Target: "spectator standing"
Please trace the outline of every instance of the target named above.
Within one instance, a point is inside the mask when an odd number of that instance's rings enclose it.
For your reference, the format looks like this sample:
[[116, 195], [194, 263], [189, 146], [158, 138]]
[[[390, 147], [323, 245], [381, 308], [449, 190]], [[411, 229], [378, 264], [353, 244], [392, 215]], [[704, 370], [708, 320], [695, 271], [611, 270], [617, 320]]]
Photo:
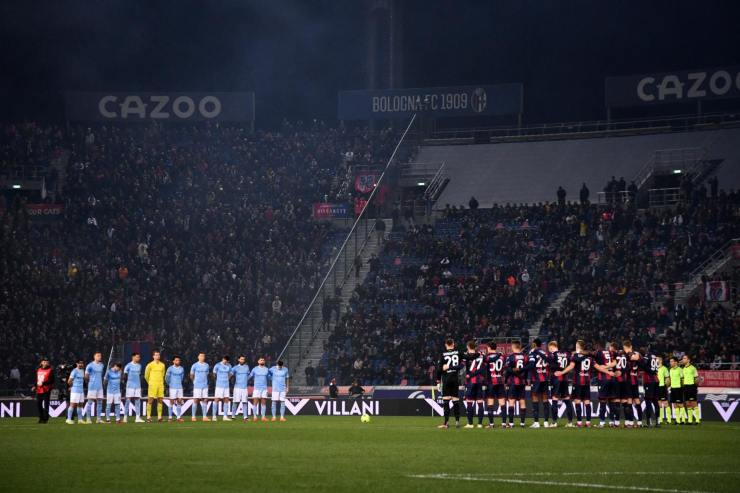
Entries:
[[385, 235], [386, 227], [385, 221], [381, 218], [376, 219], [374, 228], [376, 232], [377, 238], [377, 243], [380, 244], [382, 243]]
[[320, 363], [316, 370], [316, 374], [318, 381], [318, 385], [324, 387], [322, 386], [326, 385], [327, 370], [325, 366], [321, 364]]
[[39, 418], [38, 423], [46, 424], [49, 419], [49, 414], [50, 394], [54, 384], [54, 373], [47, 358], [42, 358], [40, 365], [36, 371], [36, 378], [34, 388], [36, 395]]
[[468, 205], [471, 210], [477, 210], [479, 206], [479, 202], [477, 200], [474, 196], [471, 196], [470, 200]]
[[580, 191], [580, 201], [582, 205], [588, 205], [589, 203], [589, 198], [590, 192], [585, 182], [583, 182], [582, 187]]
[[565, 203], [567, 193], [565, 189], [561, 186], [559, 186], [557, 191], [557, 195], [558, 205], [562, 207], [563, 205], [564, 207]]
[[305, 367], [305, 372], [306, 382], [308, 386], [316, 386], [315, 369], [313, 366], [311, 361], [309, 361], [309, 362], [306, 368]]
[[9, 375], [10, 387], [14, 395], [20, 386], [21, 374], [19, 369], [17, 365], [14, 365], [11, 369]]
[[329, 387], [329, 398], [334, 399], [338, 398], [338, 387], [335, 378], [332, 378]]

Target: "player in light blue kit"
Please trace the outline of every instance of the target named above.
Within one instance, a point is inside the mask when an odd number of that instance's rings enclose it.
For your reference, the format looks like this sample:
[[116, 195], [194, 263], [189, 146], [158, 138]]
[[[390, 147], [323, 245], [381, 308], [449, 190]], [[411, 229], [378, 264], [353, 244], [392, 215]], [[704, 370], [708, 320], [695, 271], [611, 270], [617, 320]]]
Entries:
[[266, 403], [268, 391], [268, 380], [270, 371], [265, 365], [265, 357], [258, 358], [258, 365], [251, 370], [249, 375], [250, 379], [254, 378], [253, 385], [254, 385], [253, 392], [254, 415], [253, 420], [256, 421], [261, 409], [261, 419], [263, 422], [267, 422], [266, 413]]
[[102, 362], [102, 352], [95, 352], [93, 361], [88, 364], [85, 370], [85, 379], [88, 383], [87, 402], [85, 412], [88, 424], [92, 423], [92, 418], [96, 413], [96, 402], [97, 404], [98, 414], [97, 423], [103, 423], [103, 401], [104, 397], [103, 384], [103, 378], [105, 370], [105, 366]]
[[131, 356], [131, 361], [124, 367], [123, 374], [126, 390], [126, 402], [124, 405], [124, 420], [127, 421], [128, 412], [128, 408], [133, 404], [136, 417], [135, 422], [142, 423], [146, 422], [141, 417], [140, 401], [141, 399], [141, 372], [142, 370], [140, 362], [141, 358], [139, 353], [134, 352]]
[[106, 423], [111, 423], [110, 417], [111, 405], [113, 403], [114, 415], [114, 421], [120, 424], [122, 423], [120, 410], [121, 400], [121, 389], [122, 367], [121, 363], [115, 363], [106, 373], [104, 379], [106, 383], [106, 392], [107, 390], [105, 418]]
[[182, 408], [184, 396], [183, 385], [183, 381], [185, 370], [181, 365], [181, 358], [178, 356], [174, 356], [172, 365], [167, 370], [165, 376], [165, 382], [169, 390], [169, 421], [173, 423], [173, 418], [176, 418], [178, 422], [183, 422], [182, 415]]
[[196, 421], [197, 407], [200, 402], [202, 409], [203, 421], [209, 421], [207, 413], [208, 387], [208, 379], [210, 366], [205, 361], [205, 353], [202, 352], [198, 354], [198, 361], [191, 366], [190, 373], [190, 378], [193, 383], [193, 395], [194, 401], [191, 409], [192, 413], [191, 421]]
[[74, 417], [74, 411], [77, 410], [78, 420], [79, 424], [85, 424], [83, 410], [85, 399], [84, 391], [85, 369], [84, 360], [78, 360], [75, 367], [71, 372], [67, 382], [70, 387], [70, 404], [67, 411], [67, 424], [75, 424]]
[[230, 380], [232, 367], [229, 362], [231, 357], [224, 355], [221, 362], [215, 364], [213, 368], [213, 372], [216, 381], [215, 388], [213, 410], [213, 420], [217, 422], [219, 403], [223, 402], [223, 421], [231, 421], [230, 390]]
[[276, 407], [278, 400], [280, 403], [280, 421], [285, 423], [285, 406], [286, 396], [288, 389], [288, 385], [289, 373], [287, 368], [283, 366], [283, 361], [279, 360], [276, 366], [270, 367], [269, 374], [272, 384], [272, 401], [271, 406], [272, 416], [271, 421], [276, 421]]
[[232, 367], [231, 373], [234, 377], [233, 403], [234, 407], [233, 412], [237, 413], [239, 404], [243, 405], [242, 409], [244, 423], [248, 421], [249, 408], [248, 397], [248, 382], [250, 374], [250, 369], [246, 362], [246, 358], [244, 355], [240, 355], [238, 359], [238, 364]]

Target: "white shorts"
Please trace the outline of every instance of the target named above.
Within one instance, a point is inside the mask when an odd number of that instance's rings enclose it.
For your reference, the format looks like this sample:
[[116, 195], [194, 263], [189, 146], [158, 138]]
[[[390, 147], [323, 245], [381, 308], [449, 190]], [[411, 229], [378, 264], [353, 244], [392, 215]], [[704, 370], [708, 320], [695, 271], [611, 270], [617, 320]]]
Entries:
[[208, 388], [206, 387], [204, 388], [194, 388], [193, 391], [193, 398], [198, 399], [207, 399], [208, 397]]
[[118, 393], [110, 393], [107, 395], [106, 402], [109, 404], [120, 404], [121, 402], [121, 394], [120, 392]]
[[229, 387], [216, 387], [214, 397], [218, 399], [225, 398], [230, 398], [230, 391]]
[[268, 397], [268, 390], [266, 389], [261, 390], [257, 389], [254, 389], [253, 392], [252, 398], [255, 399], [267, 399]]
[[236, 388], [235, 386], [234, 391], [234, 396], [233, 400], [238, 403], [243, 402], [247, 402], [249, 397], [248, 394], [248, 389], [246, 388]]
[[70, 404], [79, 404], [84, 403], [85, 399], [84, 392], [71, 392], [70, 395]]
[[126, 399], [135, 398], [141, 399], [141, 388], [126, 388]]
[[170, 388], [169, 391], [169, 398], [172, 399], [182, 399], [184, 395], [183, 393], [183, 389], [182, 388], [178, 389], [174, 389]]
[[87, 394], [87, 398], [88, 400], [95, 399], [104, 399], [104, 393], [102, 389], [98, 389], [100, 390], [88, 390]]
[[285, 401], [286, 399], [286, 392], [284, 391], [273, 391], [272, 394], [272, 401]]

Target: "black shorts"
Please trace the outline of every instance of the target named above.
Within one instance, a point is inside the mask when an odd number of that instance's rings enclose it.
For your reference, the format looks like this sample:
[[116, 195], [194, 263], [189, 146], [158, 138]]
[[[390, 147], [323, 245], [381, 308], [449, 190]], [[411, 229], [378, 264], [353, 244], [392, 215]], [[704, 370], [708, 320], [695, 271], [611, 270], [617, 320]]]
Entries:
[[590, 385], [576, 385], [574, 384], [572, 389], [571, 398], [575, 400], [590, 401]]
[[620, 382], [616, 382], [617, 388], [617, 398], [622, 399], [631, 399], [639, 397], [639, 387], [630, 383], [629, 381], [624, 381]]
[[543, 394], [547, 394], [549, 390], [549, 386], [547, 381], [535, 381], [531, 383], [531, 393], [539, 395]]
[[449, 379], [447, 380], [443, 380], [442, 385], [442, 397], [450, 397], [459, 398], [459, 381], [456, 379]]
[[472, 401], [482, 400], [484, 396], [483, 393], [483, 388], [482, 383], [467, 383], [465, 387], [465, 400]]
[[673, 403], [679, 404], [684, 402], [683, 389], [684, 388], [671, 388], [670, 395], [670, 402]]
[[509, 385], [507, 397], [509, 399], [518, 400], [525, 399], [526, 395], [526, 388], [524, 384], [520, 384], [518, 385]]
[[657, 393], [659, 402], [660, 401], [667, 401], [668, 399], [668, 394], [667, 387], [665, 386], [658, 386], [658, 393]]
[[570, 393], [569, 384], [567, 380], [560, 381], [556, 379], [551, 379], [551, 394], [553, 399], [565, 400], [570, 399]]
[[614, 380], [605, 380], [599, 381], [598, 392], [598, 398], [600, 401], [604, 401], [612, 399], [615, 399], [617, 394], [616, 389], [617, 382]]
[[688, 385], [683, 385], [683, 393], [684, 401], [687, 402], [691, 401], [696, 403], [697, 399], [698, 390], [696, 384], [692, 384]]
[[487, 399], [506, 399], [506, 389], [504, 384], [488, 384], [486, 390], [485, 394]]
[[644, 384], [645, 399], [650, 401], [655, 400], [658, 395], [658, 382], [650, 382]]

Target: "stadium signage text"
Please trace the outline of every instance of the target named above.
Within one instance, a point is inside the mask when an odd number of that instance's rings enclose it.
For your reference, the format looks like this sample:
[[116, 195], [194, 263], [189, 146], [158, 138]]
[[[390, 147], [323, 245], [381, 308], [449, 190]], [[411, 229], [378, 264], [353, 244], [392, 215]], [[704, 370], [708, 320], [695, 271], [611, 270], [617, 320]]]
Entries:
[[347, 218], [351, 216], [350, 208], [349, 204], [343, 203], [313, 203], [313, 218], [318, 220], [325, 219]]
[[208, 121], [254, 121], [254, 93], [98, 93], [76, 92], [67, 94], [67, 118], [74, 121]]
[[706, 70], [680, 71], [619, 77], [610, 77], [606, 79], [606, 104], [611, 107], [647, 105], [652, 104], [690, 102], [707, 99], [736, 98], [740, 97], [740, 67], [728, 67]]
[[378, 91], [343, 91], [339, 93], [338, 108], [338, 118], [342, 120], [377, 118], [406, 118], [415, 113], [423, 113], [438, 117], [453, 116], [504, 115], [514, 115], [522, 112], [523, 89], [521, 84], [501, 84], [495, 85], [382, 90]]

